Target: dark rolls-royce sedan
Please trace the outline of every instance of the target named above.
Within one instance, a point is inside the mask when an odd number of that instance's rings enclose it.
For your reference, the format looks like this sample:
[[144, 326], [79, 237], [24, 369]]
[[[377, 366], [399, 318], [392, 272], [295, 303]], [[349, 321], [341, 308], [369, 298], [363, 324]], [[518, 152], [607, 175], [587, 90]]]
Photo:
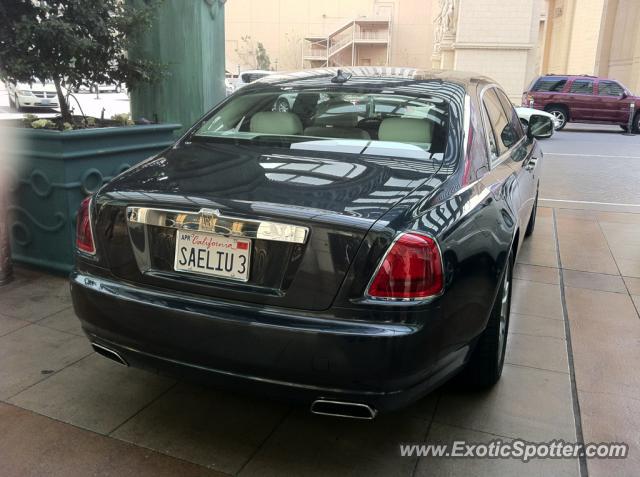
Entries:
[[[429, 72], [399, 68], [328, 68], [266, 77], [228, 97], [194, 125], [174, 146], [126, 171], [83, 202], [78, 215], [77, 265], [71, 276], [73, 304], [95, 351], [120, 363], [236, 389], [307, 403], [314, 413], [363, 418], [410, 404], [455, 374], [469, 387], [489, 387], [501, 377], [508, 329], [512, 268], [520, 246], [534, 228], [542, 154], [534, 138], [550, 136], [553, 126], [547, 117], [533, 115], [526, 135], [504, 90], [485, 77], [455, 72]], [[286, 112], [277, 107], [284, 97], [292, 107]]]

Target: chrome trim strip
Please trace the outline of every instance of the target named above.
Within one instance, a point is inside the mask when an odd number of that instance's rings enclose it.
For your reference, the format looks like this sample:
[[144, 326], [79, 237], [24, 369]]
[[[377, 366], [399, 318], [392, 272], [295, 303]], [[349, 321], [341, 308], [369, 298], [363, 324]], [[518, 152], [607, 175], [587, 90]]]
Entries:
[[[329, 400], [320, 398], [315, 400], [311, 405], [310, 412], [319, 415], [365, 420], [373, 420], [377, 415], [377, 410], [367, 404], [361, 403], [343, 401]], [[363, 409], [370, 414], [367, 416], [359, 416], [346, 413], [339, 413], [325, 412], [317, 409], [318, 404], [323, 404], [334, 405], [343, 407], [345, 411], [349, 408], [356, 408]]]
[[221, 215], [220, 210], [204, 208], [197, 212], [172, 210], [142, 207], [127, 207], [127, 219], [129, 223], [134, 223], [164, 227], [182, 230], [197, 231], [253, 239], [257, 239], [302, 244], [306, 243], [309, 233], [309, 228], [302, 226], [269, 221], [256, 220], [226, 216]]

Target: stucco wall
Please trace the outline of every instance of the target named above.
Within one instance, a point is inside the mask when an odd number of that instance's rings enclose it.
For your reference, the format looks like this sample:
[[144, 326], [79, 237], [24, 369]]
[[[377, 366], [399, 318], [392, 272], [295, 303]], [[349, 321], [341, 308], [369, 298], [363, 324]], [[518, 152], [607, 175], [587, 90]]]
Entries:
[[[392, 21], [391, 32], [390, 64], [401, 66], [429, 67], [433, 42], [432, 6], [435, 0], [230, 0], [225, 3], [226, 17], [226, 39], [225, 43], [226, 69], [236, 73], [239, 65], [242, 70], [255, 68], [254, 58], [248, 52], [260, 42], [264, 45], [274, 68], [276, 63], [279, 70], [293, 70], [302, 68], [302, 41], [305, 36], [328, 34], [348, 21], [365, 16], [377, 16], [390, 17]], [[372, 65], [379, 61], [379, 55], [372, 57]], [[247, 36], [251, 37], [248, 43], [241, 39]]]

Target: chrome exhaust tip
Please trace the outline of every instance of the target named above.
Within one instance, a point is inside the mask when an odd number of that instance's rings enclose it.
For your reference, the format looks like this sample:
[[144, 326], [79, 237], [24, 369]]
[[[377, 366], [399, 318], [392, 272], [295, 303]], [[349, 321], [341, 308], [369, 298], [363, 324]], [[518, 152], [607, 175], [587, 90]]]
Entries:
[[94, 351], [99, 354], [107, 358], [120, 364], [125, 366], [129, 366], [125, 359], [117, 352], [113, 350], [108, 348], [103, 345], [92, 342], [91, 344]]
[[375, 418], [377, 414], [377, 410], [370, 406], [363, 403], [347, 402], [322, 399], [316, 399], [311, 405], [310, 411], [315, 414], [328, 416], [349, 418], [356, 419], [371, 420]]

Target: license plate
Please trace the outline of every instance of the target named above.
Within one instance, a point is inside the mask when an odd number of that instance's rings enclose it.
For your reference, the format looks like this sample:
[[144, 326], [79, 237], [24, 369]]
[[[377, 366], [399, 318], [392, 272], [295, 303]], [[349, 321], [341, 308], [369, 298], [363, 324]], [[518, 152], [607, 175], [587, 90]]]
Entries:
[[41, 101], [41, 104], [50, 104], [50, 99], [43, 98]]
[[249, 266], [251, 246], [251, 240], [206, 233], [177, 230], [174, 269], [183, 272], [190, 272], [240, 281], [247, 281], [249, 277]]

